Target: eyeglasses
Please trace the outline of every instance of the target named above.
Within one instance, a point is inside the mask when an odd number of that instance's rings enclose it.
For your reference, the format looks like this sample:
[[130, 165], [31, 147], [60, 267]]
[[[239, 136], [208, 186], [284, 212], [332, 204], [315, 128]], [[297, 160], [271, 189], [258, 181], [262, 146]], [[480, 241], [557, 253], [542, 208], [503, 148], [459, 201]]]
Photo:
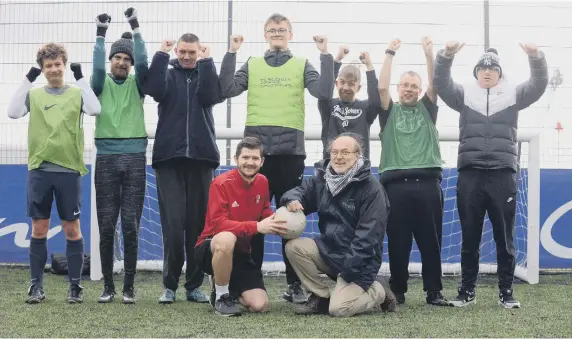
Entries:
[[419, 90], [419, 87], [417, 85], [413, 84], [406, 83], [402, 83], [399, 85], [405, 89], [410, 89], [416, 91], [414, 90]]
[[281, 29], [272, 29], [266, 30], [266, 34], [267, 33], [274, 35], [278, 33], [279, 34], [284, 34], [288, 32], [289, 32], [289, 30], [284, 28], [279, 28]]
[[341, 151], [333, 150], [331, 151], [330, 152], [330, 157], [333, 158], [337, 157], [339, 155], [343, 157], [344, 158], [349, 156], [351, 154], [356, 153], [358, 152], [354, 151], [343, 150]]

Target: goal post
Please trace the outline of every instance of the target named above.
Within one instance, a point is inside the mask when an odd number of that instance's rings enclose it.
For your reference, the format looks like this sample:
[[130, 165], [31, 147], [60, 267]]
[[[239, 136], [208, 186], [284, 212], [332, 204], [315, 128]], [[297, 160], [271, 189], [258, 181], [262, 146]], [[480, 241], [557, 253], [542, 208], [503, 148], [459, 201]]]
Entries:
[[[533, 130], [519, 130], [518, 141], [523, 143], [526, 154], [521, 154], [520, 170], [518, 174], [517, 215], [515, 222], [515, 244], [517, 255], [515, 273], [515, 277], [531, 284], [537, 284], [539, 279], [539, 268], [540, 196], [540, 134]], [[147, 126], [150, 143], [148, 154], [147, 183], [144, 212], [142, 218], [139, 241], [139, 255], [137, 270], [148, 270], [161, 271], [163, 266], [162, 259], [162, 240], [154, 174], [150, 166], [150, 150], [153, 143], [155, 132], [153, 125]], [[445, 198], [445, 207], [443, 225], [442, 269], [444, 275], [460, 275], [461, 270], [460, 259], [460, 226], [456, 209], [456, 166], [445, 166], [443, 173], [443, 186]], [[99, 230], [97, 218], [94, 181], [96, 149], [92, 151], [91, 172], [91, 223], [90, 228], [91, 268], [90, 279], [99, 281], [102, 277], [99, 250]], [[285, 271], [278, 236], [267, 236], [265, 242], [265, 257], [262, 269], [266, 275], [279, 274]], [[488, 227], [483, 227], [483, 242], [481, 246], [481, 261], [478, 273], [495, 274], [497, 270], [496, 257], [490, 224], [487, 218]], [[243, 128], [216, 128], [217, 140], [229, 140], [237, 141], [243, 138]], [[459, 128], [439, 128], [441, 147], [446, 143], [457, 143], [459, 139]], [[122, 238], [119, 224], [116, 233], [115, 259], [114, 272], [123, 270], [122, 251]], [[308, 215], [308, 225], [304, 235], [309, 237], [318, 233], [317, 215]], [[408, 270], [412, 274], [417, 275], [421, 274], [421, 265], [417, 254], [413, 253]], [[320, 140], [321, 130], [314, 128], [305, 130], [305, 138], [308, 142]], [[384, 259], [379, 274], [389, 275], [387, 255], [387, 244], [384, 242]], [[215, 175], [230, 169], [229, 166], [221, 165]], [[379, 136], [371, 134], [371, 141], [379, 141]], [[314, 153], [321, 156], [321, 148]], [[314, 163], [306, 160], [306, 167]], [[413, 252], [418, 251], [415, 243]], [[312, 174], [307, 171], [305, 177]], [[221, 149], [221, 155], [226, 153]], [[221, 159], [223, 165], [226, 159]]]

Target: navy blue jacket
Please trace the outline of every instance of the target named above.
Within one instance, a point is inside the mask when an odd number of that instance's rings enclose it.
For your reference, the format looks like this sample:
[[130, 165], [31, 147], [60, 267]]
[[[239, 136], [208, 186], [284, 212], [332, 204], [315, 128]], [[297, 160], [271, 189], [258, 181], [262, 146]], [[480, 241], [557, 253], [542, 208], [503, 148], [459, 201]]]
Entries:
[[334, 197], [328, 189], [324, 177], [328, 159], [317, 164], [317, 172], [312, 178], [303, 181], [302, 185], [284, 193], [280, 204], [285, 205], [291, 201], [296, 200], [300, 201], [306, 215], [317, 212], [319, 219], [318, 223], [320, 234], [314, 238], [321, 257], [335, 275], [340, 275], [347, 282], [356, 284], [366, 290], [372, 285], [379, 271], [382, 261], [382, 249], [389, 211], [389, 202], [384, 189], [378, 180], [371, 174], [370, 163], [368, 159], [350, 183], [345, 187]]
[[142, 87], [145, 94], [151, 96], [158, 104], [158, 122], [153, 150], [152, 163], [153, 167], [164, 161], [177, 158], [185, 158], [204, 161], [214, 168], [218, 167], [220, 163], [220, 155], [216, 142], [214, 123], [212, 108], [215, 104], [225, 101], [221, 94], [219, 79], [212, 58], [207, 58], [197, 61], [195, 69], [183, 69], [177, 59], [169, 61], [169, 54], [159, 51], [154, 56], [147, 75]]

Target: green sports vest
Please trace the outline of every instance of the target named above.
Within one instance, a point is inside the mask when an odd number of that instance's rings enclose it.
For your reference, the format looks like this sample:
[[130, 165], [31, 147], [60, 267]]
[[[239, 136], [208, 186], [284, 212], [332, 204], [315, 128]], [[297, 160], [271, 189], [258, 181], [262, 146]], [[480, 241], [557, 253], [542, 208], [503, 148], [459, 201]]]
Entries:
[[61, 95], [48, 94], [43, 87], [30, 90], [29, 94], [30, 108], [30, 117], [28, 129], [28, 169], [32, 170], [38, 168], [42, 162], [47, 161], [63, 167], [78, 171], [82, 176], [88, 172], [83, 160], [84, 152], [84, 138], [83, 119], [81, 110], [82, 100], [81, 89], [69, 86]]
[[438, 132], [435, 125], [431, 119], [429, 113], [421, 101], [419, 101], [416, 106], [411, 107], [403, 106], [398, 103], [393, 103], [389, 117], [384, 129], [380, 134], [382, 146], [382, 150], [379, 169], [379, 173], [391, 170], [398, 170], [418, 168], [427, 168], [442, 167], [442, 162], [440, 153]]
[[276, 67], [269, 66], [263, 57], [251, 57], [248, 62], [248, 86], [247, 109], [246, 126], [275, 126], [291, 128], [303, 131], [305, 121], [304, 74], [306, 59], [293, 57], [288, 60], [284, 65]]
[[143, 100], [140, 95], [134, 76], [130, 75], [122, 84], [118, 84], [107, 74], [102, 92], [99, 96], [101, 107], [101, 114], [96, 117], [96, 125], [95, 138], [101, 139], [108, 138], [119, 138], [123, 139], [134, 138], [142, 138], [147, 137], [144, 116]]

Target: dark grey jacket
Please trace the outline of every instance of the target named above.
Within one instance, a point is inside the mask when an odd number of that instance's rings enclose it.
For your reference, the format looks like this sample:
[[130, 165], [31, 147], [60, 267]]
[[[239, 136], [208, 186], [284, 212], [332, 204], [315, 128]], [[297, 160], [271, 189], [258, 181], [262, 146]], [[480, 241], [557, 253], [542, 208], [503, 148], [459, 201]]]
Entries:
[[324, 177], [330, 159], [326, 159], [316, 164], [316, 174], [308, 180], [304, 180], [301, 185], [285, 193], [281, 199], [281, 203], [284, 207], [289, 201], [298, 200], [304, 208], [304, 213], [308, 215], [316, 212], [319, 220], [318, 225], [320, 233], [314, 238], [321, 257], [333, 273], [333, 280], [338, 273], [347, 283], [354, 283], [367, 290], [375, 280], [382, 263], [382, 248], [390, 207], [385, 190], [371, 172], [370, 161], [366, 160], [364, 165], [360, 168], [353, 179], [334, 197], [329, 190]]
[[[305, 156], [304, 136], [304, 132], [295, 129], [275, 126], [246, 126], [244, 136], [254, 136], [260, 138], [264, 148], [265, 155], [300, 155]], [[307, 88], [311, 95], [319, 99], [326, 99], [331, 97], [334, 89], [333, 57], [330, 53], [326, 55], [322, 54], [320, 57], [321, 61], [321, 76], [316, 70], [307, 60], [306, 62], [304, 76], [305, 88]], [[227, 98], [231, 98], [239, 95], [248, 89], [248, 60], [235, 74], [236, 64], [236, 53], [227, 52], [224, 57], [221, 65], [220, 80], [222, 95]], [[268, 65], [277, 67], [286, 63], [293, 56], [289, 50], [283, 51], [269, 51], [265, 53], [264, 57]]]
[[548, 72], [546, 60], [542, 52], [540, 58], [529, 58], [531, 76], [529, 80], [517, 86], [502, 78], [495, 87], [488, 89], [481, 88], [476, 81], [467, 85], [455, 84], [451, 76], [451, 66], [454, 58], [445, 57], [442, 49], [437, 53], [433, 84], [440, 98], [450, 107], [459, 113], [460, 142], [458, 152], [458, 168], [499, 169], [507, 168], [517, 171], [517, 138], [518, 112], [528, 107], [541, 98], [548, 86]]

